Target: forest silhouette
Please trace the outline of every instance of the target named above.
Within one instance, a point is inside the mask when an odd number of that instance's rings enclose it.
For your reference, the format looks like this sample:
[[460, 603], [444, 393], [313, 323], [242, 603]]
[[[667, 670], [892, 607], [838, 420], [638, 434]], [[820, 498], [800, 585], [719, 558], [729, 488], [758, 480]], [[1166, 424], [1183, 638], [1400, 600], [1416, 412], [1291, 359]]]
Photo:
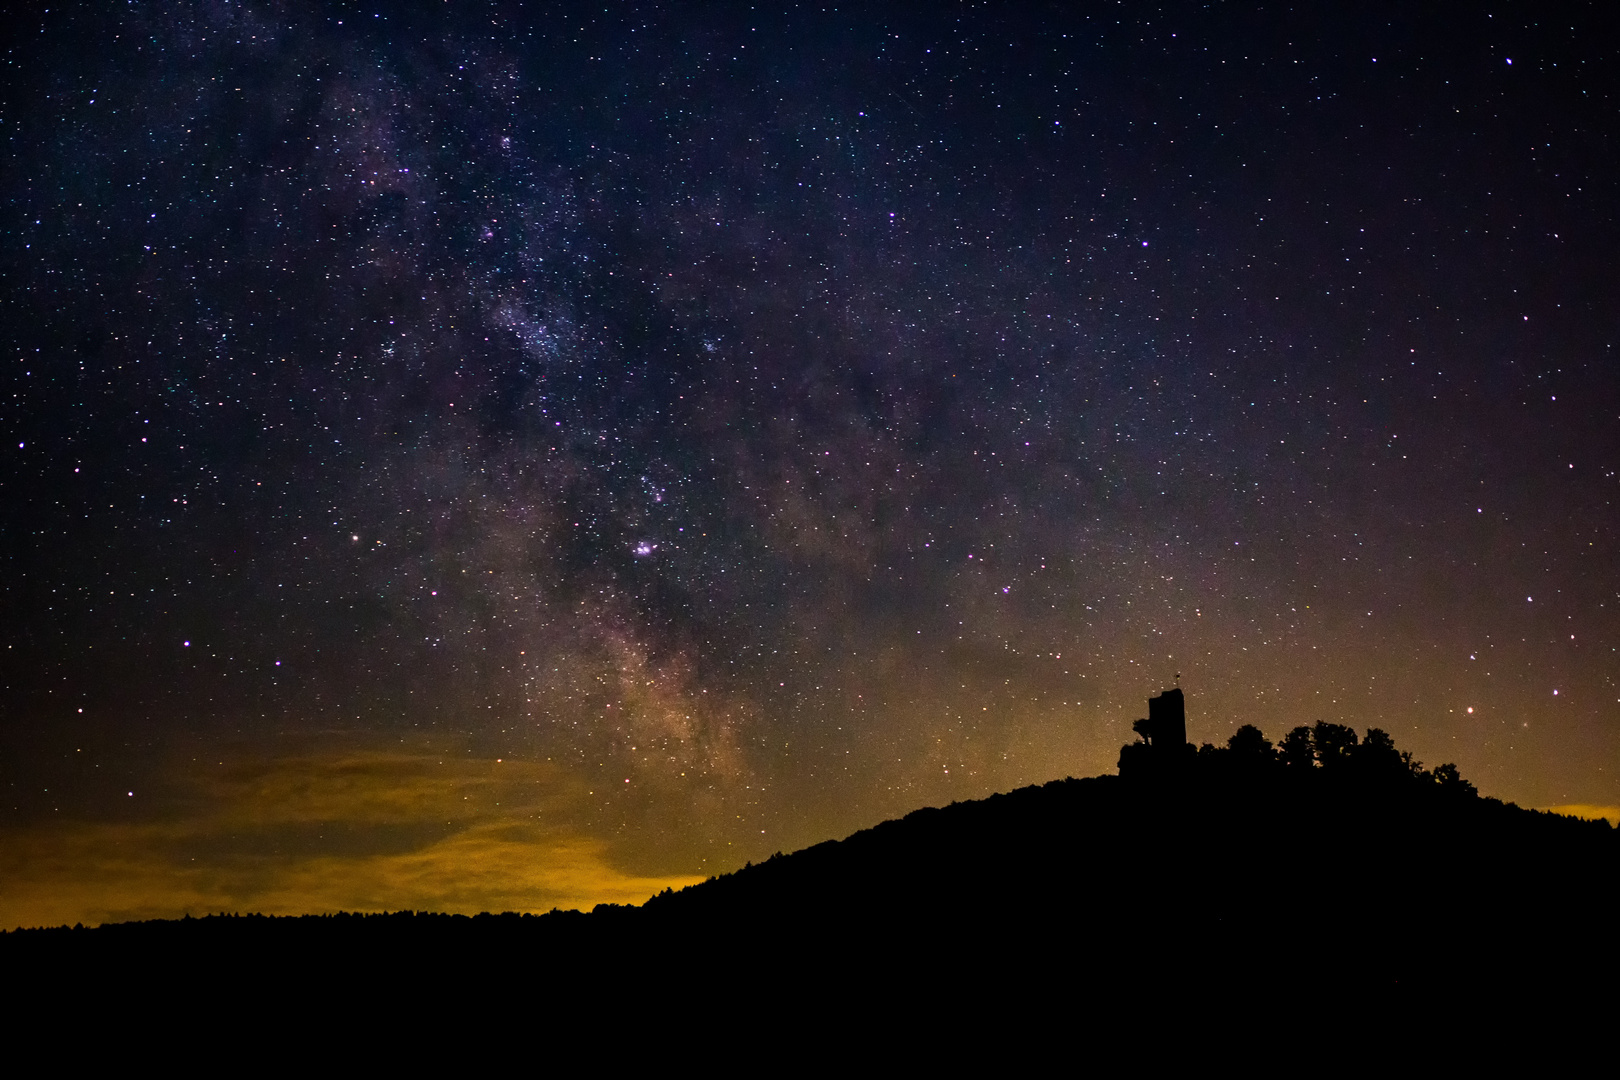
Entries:
[[1156, 1009], [1223, 1017], [1228, 1024], [1267, 1010], [1397, 1009], [1432, 1020], [1537, 994], [1572, 1000], [1607, 978], [1617, 954], [1609, 907], [1620, 879], [1620, 830], [1484, 798], [1450, 763], [1426, 769], [1385, 732], [1324, 722], [1294, 728], [1274, 744], [1255, 726], [1242, 725], [1223, 746], [1192, 746], [1176, 734], [1181, 692], [1173, 700], [1137, 728], [1144, 737], [1122, 748], [1119, 775], [1054, 781], [983, 799], [933, 808], [652, 898], [639, 907], [599, 906], [594, 911], [469, 917], [410, 912], [277, 918], [227, 915], [102, 926], [11, 931], [0, 936], [0, 962], [16, 977], [66, 993], [138, 973], [157, 993], [194, 1004], [213, 989], [286, 1001], [314, 992], [467, 992], [488, 1000], [544, 999], [548, 1017], [726, 1008], [755, 1024], [795, 1017], [956, 1016], [961, 1023], [1142, 1022]]

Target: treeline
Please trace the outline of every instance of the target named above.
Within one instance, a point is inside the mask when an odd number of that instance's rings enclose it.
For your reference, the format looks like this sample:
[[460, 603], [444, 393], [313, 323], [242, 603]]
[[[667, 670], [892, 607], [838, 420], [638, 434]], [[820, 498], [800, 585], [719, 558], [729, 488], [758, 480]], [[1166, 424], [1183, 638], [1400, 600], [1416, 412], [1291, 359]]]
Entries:
[[1221, 747], [1207, 742], [1195, 748], [1189, 743], [1177, 748], [1157, 747], [1142, 739], [1122, 747], [1119, 768], [1121, 776], [1131, 777], [1189, 770], [1240, 779], [1283, 775], [1318, 778], [1383, 787], [1429, 787], [1460, 797], [1476, 797], [1477, 787], [1462, 777], [1455, 763], [1445, 763], [1428, 770], [1409, 752], [1400, 750], [1385, 730], [1369, 727], [1363, 739], [1348, 725], [1321, 722], [1294, 727], [1275, 746], [1258, 727], [1245, 723]]

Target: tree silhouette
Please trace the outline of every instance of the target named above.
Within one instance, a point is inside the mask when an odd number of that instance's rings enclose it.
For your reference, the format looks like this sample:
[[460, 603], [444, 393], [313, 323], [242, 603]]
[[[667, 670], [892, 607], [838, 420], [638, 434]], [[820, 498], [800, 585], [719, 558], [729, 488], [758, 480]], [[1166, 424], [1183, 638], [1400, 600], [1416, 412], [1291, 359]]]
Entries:
[[1472, 783], [1461, 777], [1456, 764], [1446, 763], [1435, 767], [1430, 774], [1434, 783], [1449, 794], [1468, 797], [1477, 796], [1477, 790]]
[[1311, 729], [1304, 726], [1297, 726], [1285, 735], [1278, 749], [1282, 761], [1292, 769], [1307, 770], [1315, 767], [1316, 761]]
[[1319, 721], [1314, 726], [1311, 733], [1315, 758], [1319, 766], [1336, 771], [1342, 770], [1350, 764], [1359, 740], [1355, 730], [1349, 726]]
[[1260, 729], [1250, 724], [1244, 724], [1228, 739], [1227, 746], [1233, 754], [1246, 759], [1261, 759], [1270, 760], [1274, 754], [1273, 746]]

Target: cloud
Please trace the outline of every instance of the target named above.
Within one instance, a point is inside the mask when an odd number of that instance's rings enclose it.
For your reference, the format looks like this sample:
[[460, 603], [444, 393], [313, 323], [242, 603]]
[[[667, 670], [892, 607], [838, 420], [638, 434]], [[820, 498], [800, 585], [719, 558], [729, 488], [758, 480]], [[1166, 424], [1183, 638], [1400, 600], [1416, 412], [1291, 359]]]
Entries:
[[664, 887], [679, 888], [703, 879], [692, 876], [639, 876], [620, 871], [609, 864], [606, 842], [595, 838], [507, 823], [479, 824], [422, 848], [406, 852], [357, 858], [325, 857], [303, 860], [282, 876], [277, 888], [264, 891], [257, 909], [285, 913], [313, 910], [374, 910], [406, 908], [468, 912], [487, 911], [544, 911], [553, 908], [588, 908], [598, 903], [639, 903]]
[[1544, 809], [1552, 813], [1589, 820], [1603, 819], [1620, 828], [1620, 806], [1583, 804], [1567, 804], [1558, 806], [1551, 806]]
[[234, 910], [294, 915], [342, 910], [533, 911], [641, 901], [665, 887], [682, 888], [701, 876], [636, 872], [617, 859], [610, 843], [589, 829], [590, 792], [548, 762], [475, 758], [468, 754], [347, 751], [292, 756], [178, 778], [183, 793], [156, 819], [138, 822], [70, 821], [0, 832], [0, 927], [104, 922]]
[[324, 822], [373, 825], [468, 820], [495, 813], [505, 816], [554, 810], [568, 804], [577, 793], [556, 767], [545, 761], [475, 758], [463, 752], [425, 753], [364, 750], [332, 753], [319, 753], [260, 760], [200, 773], [193, 782], [216, 804], [221, 821], [237, 825], [264, 825]]

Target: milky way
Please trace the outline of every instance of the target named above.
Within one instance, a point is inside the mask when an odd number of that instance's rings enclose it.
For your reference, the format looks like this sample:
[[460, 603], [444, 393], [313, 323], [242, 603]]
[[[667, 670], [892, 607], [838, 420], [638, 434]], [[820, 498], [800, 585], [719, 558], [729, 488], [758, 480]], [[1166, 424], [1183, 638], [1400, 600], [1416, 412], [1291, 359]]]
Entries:
[[1615, 69], [1587, 10], [1507, 7], [1434, 24], [1401, 7], [1343, 16], [1104, 5], [909, 13], [876, 5], [745, 18], [713, 9], [205, 3], [53, 7], [10, 35], [3, 102], [3, 669], [0, 923], [223, 908], [543, 907], [635, 897], [929, 804], [1112, 767], [1146, 696], [1181, 681], [1196, 741], [1320, 720], [1385, 727], [1425, 762], [1453, 761], [1486, 792], [1532, 805], [1620, 805], [1620, 687], [1617, 683]]

